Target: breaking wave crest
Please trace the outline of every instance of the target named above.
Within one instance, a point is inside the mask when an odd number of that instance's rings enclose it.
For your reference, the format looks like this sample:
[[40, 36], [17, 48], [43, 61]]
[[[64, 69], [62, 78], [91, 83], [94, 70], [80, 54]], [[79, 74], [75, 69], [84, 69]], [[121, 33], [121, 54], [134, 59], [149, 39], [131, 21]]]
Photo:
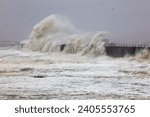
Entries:
[[48, 53], [55, 52], [61, 52], [75, 54], [79, 53], [82, 55], [92, 55], [97, 56], [105, 54], [104, 40], [106, 32], [88, 33], [82, 33], [76, 29], [70, 21], [66, 18], [56, 15], [52, 15], [48, 17], [47, 17], [41, 21], [41, 22], [34, 26], [32, 31], [29, 37], [28, 42], [27, 40], [24, 47], [27, 49], [34, 50], [32, 51], [50, 52]]

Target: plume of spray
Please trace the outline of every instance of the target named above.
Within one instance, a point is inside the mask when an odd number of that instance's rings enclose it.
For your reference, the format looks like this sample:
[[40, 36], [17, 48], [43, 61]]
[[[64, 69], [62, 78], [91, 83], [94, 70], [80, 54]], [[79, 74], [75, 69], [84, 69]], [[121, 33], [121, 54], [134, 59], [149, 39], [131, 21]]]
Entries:
[[106, 54], [105, 51], [105, 47], [104, 46], [105, 44], [102, 37], [103, 32], [98, 32], [100, 33], [95, 34], [92, 39], [88, 46], [83, 50], [82, 55], [90, 54], [94, 54], [92, 55], [97, 56], [101, 55]]
[[140, 52], [136, 55], [136, 60], [140, 61], [144, 60], [148, 60], [150, 63], [150, 50], [147, 48], [146, 48]]
[[104, 37], [103, 35], [107, 32], [90, 33], [80, 34], [82, 33], [78, 30], [73, 25], [67, 18], [56, 15], [52, 15], [48, 17], [47, 17], [44, 19], [39, 23], [34, 26], [32, 31], [26, 44], [25, 43], [25, 48], [35, 51], [47, 52], [51, 53], [52, 52], [60, 52], [61, 50], [61, 45], [65, 45], [64, 49], [62, 50], [64, 53], [68, 53], [75, 54], [80, 53], [83, 55], [92, 55], [96, 56], [105, 54], [105, 50], [103, 38]]
[[52, 15], [42, 20], [41, 22], [34, 26], [32, 31], [30, 35], [29, 36], [29, 41], [26, 45], [26, 48], [28, 48], [32, 50], [47, 52], [50, 52], [54, 50], [57, 50], [56, 44], [66, 43], [67, 39], [68, 41], [69, 36], [73, 34], [76, 30], [74, 26], [66, 19], [62, 17], [56, 15]]

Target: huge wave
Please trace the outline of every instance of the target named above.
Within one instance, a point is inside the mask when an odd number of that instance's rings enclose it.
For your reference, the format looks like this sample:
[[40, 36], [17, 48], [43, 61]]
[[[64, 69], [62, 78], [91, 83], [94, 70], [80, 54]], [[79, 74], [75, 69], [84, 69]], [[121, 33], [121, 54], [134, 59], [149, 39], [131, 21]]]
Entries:
[[90, 55], [97, 56], [104, 55], [105, 53], [105, 49], [104, 45], [105, 43], [104, 41], [106, 37], [105, 35], [107, 32], [102, 31], [96, 32], [84, 33], [80, 31], [66, 18], [61, 16], [55, 15], [50, 15], [34, 26], [32, 31], [30, 35], [29, 34], [29, 38], [26, 42], [24, 47], [31, 50], [36, 51], [47, 52], [51, 53], [52, 52], [59, 52], [75, 54], [79, 53], [82, 55]]

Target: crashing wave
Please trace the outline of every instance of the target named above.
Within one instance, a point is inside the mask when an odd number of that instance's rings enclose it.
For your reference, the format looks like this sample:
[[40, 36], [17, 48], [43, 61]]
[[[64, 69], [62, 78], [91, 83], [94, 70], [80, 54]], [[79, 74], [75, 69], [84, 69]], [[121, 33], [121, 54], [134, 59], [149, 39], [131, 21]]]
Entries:
[[95, 56], [101, 55], [105, 54], [104, 39], [105, 32], [99, 32], [95, 34], [88, 33], [84, 34], [79, 33], [79, 32], [71, 23], [68, 19], [60, 16], [54, 15], [52, 15], [42, 20], [41, 22], [34, 26], [32, 31], [29, 37], [28, 41], [25, 41], [28, 43], [25, 43], [25, 48], [35, 51], [47, 52], [51, 53], [52, 52], [58, 52], [62, 51], [65, 53], [73, 53], [71, 54], [81, 53], [82, 55], [86, 55], [91, 54]]

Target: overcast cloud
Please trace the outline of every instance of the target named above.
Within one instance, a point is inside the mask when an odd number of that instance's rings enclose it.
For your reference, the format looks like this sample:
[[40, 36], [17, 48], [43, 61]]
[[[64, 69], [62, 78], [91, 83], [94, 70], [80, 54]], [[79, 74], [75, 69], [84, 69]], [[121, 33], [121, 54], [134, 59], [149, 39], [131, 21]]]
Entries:
[[0, 0], [0, 40], [13, 40], [17, 41], [26, 39], [31, 31], [33, 26], [37, 23], [42, 19], [52, 14], [56, 14], [63, 15], [67, 16], [74, 24], [78, 28], [84, 31], [106, 31], [111, 32], [112, 38], [113, 41], [124, 42], [128, 42], [145, 43], [150, 42], [150, 1], [148, 0]]

